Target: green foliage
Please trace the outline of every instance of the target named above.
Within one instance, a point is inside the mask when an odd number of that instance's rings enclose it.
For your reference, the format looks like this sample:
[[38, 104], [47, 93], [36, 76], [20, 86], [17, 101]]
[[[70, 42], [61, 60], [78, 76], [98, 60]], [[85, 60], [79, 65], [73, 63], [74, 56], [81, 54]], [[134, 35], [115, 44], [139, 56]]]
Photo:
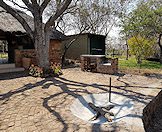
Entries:
[[54, 75], [62, 75], [63, 73], [61, 70], [61, 65], [56, 63], [52, 63], [51, 61], [51, 66], [50, 67]]
[[120, 33], [126, 34], [130, 37], [136, 36], [140, 34], [141, 36], [145, 36], [147, 38], [157, 37], [157, 35], [162, 33], [162, 4], [156, 1], [149, 0], [145, 2], [143, 0], [137, 7], [137, 8], [128, 14], [124, 16], [123, 15], [123, 20], [121, 25], [120, 25], [122, 28], [122, 32]]
[[63, 74], [63, 71], [62, 73], [60, 64], [52, 63], [51, 61], [51, 64], [50, 69], [46, 70], [48, 69], [44, 70], [42, 70], [44, 69], [37, 66], [35, 66], [32, 64], [29, 69], [29, 74], [34, 77], [43, 77], [54, 76], [58, 76]]
[[29, 69], [29, 75], [33, 76], [34, 77], [43, 77], [43, 69], [37, 66], [35, 66], [32, 64]]
[[[152, 39], [150, 40], [155, 39], [159, 41], [156, 42], [159, 46], [160, 48], [160, 61], [162, 64], [162, 38], [162, 3], [161, 1], [151, 0], [146, 0], [148, 1], [143, 1], [138, 4], [137, 8], [128, 14], [126, 14], [123, 18], [124, 21], [120, 20], [122, 21], [121, 28], [122, 26], [122, 33], [126, 39], [139, 35], [145, 37], [143, 38]], [[153, 50], [155, 50], [154, 48]]]
[[141, 64], [143, 59], [146, 59], [144, 58], [148, 57], [153, 54], [154, 51], [152, 49], [155, 42], [154, 38], [153, 40], [147, 39], [138, 35], [139, 36], [135, 36], [133, 37], [128, 40], [128, 44], [130, 49], [129, 51], [133, 56], [134, 54], [138, 64]]

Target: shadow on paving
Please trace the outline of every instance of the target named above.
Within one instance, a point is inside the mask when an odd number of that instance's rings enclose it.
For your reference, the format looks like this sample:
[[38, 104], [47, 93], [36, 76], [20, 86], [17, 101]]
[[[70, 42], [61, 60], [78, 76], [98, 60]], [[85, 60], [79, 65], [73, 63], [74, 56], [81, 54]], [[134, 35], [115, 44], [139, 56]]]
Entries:
[[22, 71], [24, 72], [20, 72], [6, 73], [0, 73], [0, 80], [8, 80], [17, 78], [26, 77], [29, 75], [27, 71]]
[[[9, 92], [4, 94], [0, 94], [0, 100], [9, 100], [9, 98], [13, 95], [27, 91], [35, 88], [38, 86], [42, 86], [42, 92], [44, 88], [45, 89], [48, 89], [51, 85], [59, 87], [62, 91], [62, 92], [54, 94], [51, 93], [51, 95], [45, 98], [43, 98], [43, 107], [47, 109], [51, 114], [57, 118], [64, 127], [63, 126], [62, 132], [66, 132], [68, 128], [68, 125], [65, 120], [63, 116], [61, 116], [61, 114], [54, 109], [49, 106], [48, 101], [55, 98], [56, 98], [57, 101], [57, 97], [61, 95], [66, 93], [68, 95], [64, 98], [66, 99], [67, 96], [71, 96], [75, 98], [81, 97], [79, 98], [83, 100], [85, 99], [80, 95], [81, 93], [92, 94], [85, 88], [89, 86], [90, 86], [94, 88], [95, 89], [99, 89], [103, 91], [104, 92], [108, 92], [109, 86], [110, 85], [106, 85], [92, 84], [88, 84], [74, 81], [66, 79], [62, 77], [59, 77], [55, 78], [47, 78], [34, 84], [29, 83], [20, 88], [19, 88], [14, 91], [9, 91]], [[125, 83], [125, 86], [113, 86], [113, 89], [119, 89], [123, 92], [117, 92], [112, 90], [112, 93], [119, 95], [126, 96], [126, 97], [134, 100], [143, 104], [147, 104], [148, 102], [146, 99], [146, 95], [145, 95], [141, 93], [135, 92], [131, 90], [127, 90], [126, 87], [138, 88], [135, 86], [130, 86], [129, 84]], [[92, 124], [92, 132], [98, 132], [102, 131], [101, 128], [102, 127], [98, 124]], [[112, 130], [115, 131], [119, 128], [115, 125], [111, 126], [115, 129]], [[139, 117], [140, 119], [139, 115], [130, 115], [130, 116], [135, 118]], [[81, 87], [83, 88], [70, 88], [70, 86], [74, 86]], [[151, 99], [154, 97], [149, 95], [148, 94], [147, 99]], [[142, 88], [146, 89], [146, 87], [140, 87], [142, 90]], [[120, 81], [120, 77], [119, 75], [118, 81]], [[14, 78], [12, 77], [8, 77], [8, 79], [10, 78]], [[154, 87], [148, 87], [152, 89]]]
[[162, 74], [154, 73], [146, 73], [144, 74], [146, 77], [153, 78], [162, 79]]

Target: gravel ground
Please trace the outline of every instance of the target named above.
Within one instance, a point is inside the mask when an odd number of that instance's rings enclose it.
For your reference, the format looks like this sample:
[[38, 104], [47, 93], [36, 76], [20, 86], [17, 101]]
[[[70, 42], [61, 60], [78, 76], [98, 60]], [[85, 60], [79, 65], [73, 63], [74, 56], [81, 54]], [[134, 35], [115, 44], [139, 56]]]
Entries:
[[[0, 74], [0, 132], [10, 132], [34, 132], [62, 132], [60, 131], [67, 132], [98, 132], [103, 131], [107, 132], [111, 131], [118, 132], [116, 131], [125, 132], [144, 132], [141, 119], [143, 109], [148, 102], [161, 90], [162, 86], [162, 80], [155, 77], [149, 77], [134, 75], [127, 74], [109, 75], [96, 73], [84, 72], [80, 71], [80, 68], [69, 68], [63, 70], [63, 75], [58, 78], [49, 78], [45, 79], [39, 78], [35, 78], [28, 76], [24, 73]], [[103, 125], [91, 124], [80, 119], [76, 117], [71, 113], [70, 108], [71, 105], [75, 99], [84, 95], [95, 93], [103, 93], [108, 92], [109, 86], [109, 80], [110, 76], [112, 79], [112, 92], [117, 95], [121, 95], [133, 100], [134, 104], [134, 108], [132, 117], [134, 117], [134, 119], [127, 122], [120, 121], [110, 125]]]

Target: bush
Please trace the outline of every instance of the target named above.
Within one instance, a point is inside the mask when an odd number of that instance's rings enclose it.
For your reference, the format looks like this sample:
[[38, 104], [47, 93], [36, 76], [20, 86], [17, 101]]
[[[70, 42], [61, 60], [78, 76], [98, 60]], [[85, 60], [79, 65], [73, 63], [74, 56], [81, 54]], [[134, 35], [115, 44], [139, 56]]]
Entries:
[[129, 39], [128, 42], [128, 43], [130, 50], [129, 50], [132, 55], [135, 55], [136, 60], [138, 64], [141, 64], [142, 63], [142, 59], [143, 60], [150, 56], [151, 54], [152, 56], [154, 52], [153, 47], [155, 43], [155, 40], [153, 39], [148, 39], [144, 37], [142, 37], [139, 35], [137, 36], [135, 36]]
[[59, 64], [51, 62], [51, 64], [50, 68], [51, 68], [54, 75], [62, 75], [63, 73], [61, 69], [61, 65], [58, 63]]
[[43, 77], [43, 69], [37, 66], [35, 66], [32, 64], [29, 69], [29, 73], [31, 76], [38, 77]]
[[32, 64], [29, 69], [29, 74], [34, 77], [41, 77], [54, 76], [58, 76], [63, 74], [63, 72], [61, 70], [61, 66], [62, 65], [51, 62], [50, 69], [46, 70], [37, 66], [35, 66]]

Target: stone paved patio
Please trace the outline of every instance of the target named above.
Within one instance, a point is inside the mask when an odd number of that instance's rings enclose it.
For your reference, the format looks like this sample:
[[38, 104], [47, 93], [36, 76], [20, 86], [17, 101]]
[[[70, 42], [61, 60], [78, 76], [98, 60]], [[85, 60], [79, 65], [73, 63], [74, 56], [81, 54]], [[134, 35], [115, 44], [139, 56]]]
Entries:
[[71, 114], [70, 107], [74, 99], [82, 95], [93, 93], [100, 93], [107, 92], [109, 83], [109, 77], [112, 76], [113, 93], [125, 96], [134, 100], [135, 106], [134, 112], [135, 122], [141, 122], [141, 117], [142, 111], [145, 105], [161, 90], [162, 86], [162, 80], [155, 78], [150, 78], [142, 76], [130, 75], [120, 75], [116, 76], [112, 75], [106, 75], [95, 73], [81, 72], [79, 68], [75, 68], [73, 69], [67, 69], [63, 70], [64, 74], [58, 78], [47, 78], [49, 79], [34, 78], [21, 73], [9, 74], [1, 74], [0, 77], [0, 131], [3, 132], [69, 132], [90, 132], [111, 131], [118, 132], [116, 131], [127, 132], [140, 132], [144, 131], [142, 127], [137, 125], [126, 123], [122, 121], [115, 123], [111, 125], [102, 125], [90, 124], [78, 118]]

